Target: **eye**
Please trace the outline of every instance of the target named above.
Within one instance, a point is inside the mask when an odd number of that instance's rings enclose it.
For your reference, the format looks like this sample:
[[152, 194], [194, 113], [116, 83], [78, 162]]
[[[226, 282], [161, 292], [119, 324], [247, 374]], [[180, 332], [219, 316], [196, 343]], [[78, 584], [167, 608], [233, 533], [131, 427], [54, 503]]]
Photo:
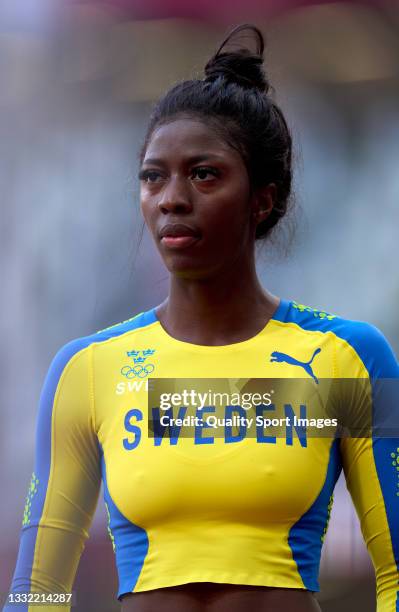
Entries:
[[212, 180], [216, 177], [219, 176], [219, 172], [215, 168], [202, 166], [201, 167], [197, 167], [192, 170], [192, 178], [197, 178], [201, 182]]
[[160, 173], [154, 170], [151, 170], [147, 169], [149, 170], [141, 170], [139, 173], [138, 177], [140, 181], [143, 181], [147, 183], [153, 183], [158, 182], [161, 177]]

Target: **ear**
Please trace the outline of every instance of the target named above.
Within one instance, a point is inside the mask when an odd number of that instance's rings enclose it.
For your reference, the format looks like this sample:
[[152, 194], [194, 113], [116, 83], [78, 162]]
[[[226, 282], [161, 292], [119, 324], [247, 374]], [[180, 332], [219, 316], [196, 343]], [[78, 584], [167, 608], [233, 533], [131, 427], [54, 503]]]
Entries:
[[273, 183], [271, 183], [266, 186], [257, 190], [254, 196], [252, 213], [256, 226], [267, 218], [271, 212], [275, 203], [277, 194], [277, 186]]

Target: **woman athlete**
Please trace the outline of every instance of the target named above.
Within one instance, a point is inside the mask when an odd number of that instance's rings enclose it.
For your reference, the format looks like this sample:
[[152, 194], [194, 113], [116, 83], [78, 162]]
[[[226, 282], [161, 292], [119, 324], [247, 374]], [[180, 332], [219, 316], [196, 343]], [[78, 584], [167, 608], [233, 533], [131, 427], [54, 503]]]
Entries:
[[[183, 436], [179, 427], [151, 434], [147, 379], [299, 379], [318, 389], [324, 379], [359, 379], [367, 385], [355, 400], [375, 419], [375, 380], [399, 378], [399, 366], [385, 338], [375, 327], [279, 298], [260, 286], [255, 267], [255, 242], [267, 237], [286, 212], [291, 194], [291, 137], [281, 110], [268, 94], [269, 86], [262, 67], [264, 42], [258, 28], [245, 24], [233, 30], [205, 67], [205, 78], [180, 83], [166, 93], [153, 110], [141, 154], [141, 209], [146, 223], [171, 277], [168, 296], [162, 304], [123, 323], [65, 345], [53, 361], [40, 398], [35, 469], [25, 509], [19, 554], [10, 595], [69, 592], [95, 508], [101, 480], [119, 577], [118, 596], [123, 612], [244, 612], [250, 606], [258, 612], [313, 612], [321, 609], [315, 598], [321, 548], [327, 527], [334, 486], [342, 469], [361, 521], [362, 530], [377, 573], [377, 612], [393, 612], [398, 609], [398, 475], [396, 468], [399, 451], [398, 440], [380, 437], [310, 437], [287, 426], [285, 435], [273, 436], [258, 427], [253, 437], [224, 428], [224, 437], [213, 435], [211, 427], [197, 427], [193, 436]], [[244, 29], [253, 35], [257, 50], [227, 48]], [[277, 412], [277, 403], [259, 408], [266, 410]], [[208, 405], [202, 411], [212, 415], [213, 407]], [[294, 402], [284, 410], [297, 410]], [[188, 407], [179, 405], [181, 417]]]

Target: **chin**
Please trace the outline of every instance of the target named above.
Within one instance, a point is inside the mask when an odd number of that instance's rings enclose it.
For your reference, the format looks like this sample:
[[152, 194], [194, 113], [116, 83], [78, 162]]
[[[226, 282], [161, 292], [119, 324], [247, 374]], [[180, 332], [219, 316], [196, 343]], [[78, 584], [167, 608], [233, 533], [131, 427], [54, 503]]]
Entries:
[[175, 258], [173, 261], [164, 261], [165, 264], [168, 270], [173, 276], [184, 279], [205, 279], [213, 277], [217, 272], [214, 265], [204, 265], [204, 262], [199, 260], [191, 261], [183, 261], [182, 257], [178, 262]]
[[190, 280], [206, 279], [210, 277], [211, 275], [208, 270], [191, 268], [175, 267], [168, 271], [174, 276], [178, 278]]

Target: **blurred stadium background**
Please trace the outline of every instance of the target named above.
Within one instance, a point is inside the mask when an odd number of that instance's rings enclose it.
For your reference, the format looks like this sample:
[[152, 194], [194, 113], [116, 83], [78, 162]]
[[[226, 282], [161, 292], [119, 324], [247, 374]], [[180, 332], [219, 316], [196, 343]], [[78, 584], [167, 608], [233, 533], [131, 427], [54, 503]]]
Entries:
[[[266, 286], [276, 294], [352, 318], [366, 320], [379, 326], [399, 354], [399, 282], [397, 253], [399, 212], [399, 2], [329, 2], [281, 0], [197, 0], [193, 3], [176, 0], [116, 1], [0, 0], [0, 62], [1, 308], [1, 488], [3, 500], [1, 506], [0, 591], [5, 598], [14, 566], [25, 498], [33, 464], [36, 409], [41, 385], [52, 356], [63, 343], [127, 318], [158, 303], [167, 291], [167, 275], [145, 231], [140, 241], [142, 226], [138, 206], [137, 153], [152, 103], [174, 81], [200, 74], [204, 63], [226, 32], [237, 23], [252, 21], [267, 35], [266, 65], [280, 103], [294, 132], [296, 154], [297, 233], [288, 256], [284, 256], [284, 239], [259, 253], [259, 273]], [[322, 560], [320, 603], [324, 611], [360, 609], [364, 612], [374, 611], [374, 576], [343, 479], [339, 481]], [[116, 582], [112, 548], [107, 535], [103, 503], [101, 499], [76, 579], [77, 612], [111, 612], [120, 608], [114, 597]]]

